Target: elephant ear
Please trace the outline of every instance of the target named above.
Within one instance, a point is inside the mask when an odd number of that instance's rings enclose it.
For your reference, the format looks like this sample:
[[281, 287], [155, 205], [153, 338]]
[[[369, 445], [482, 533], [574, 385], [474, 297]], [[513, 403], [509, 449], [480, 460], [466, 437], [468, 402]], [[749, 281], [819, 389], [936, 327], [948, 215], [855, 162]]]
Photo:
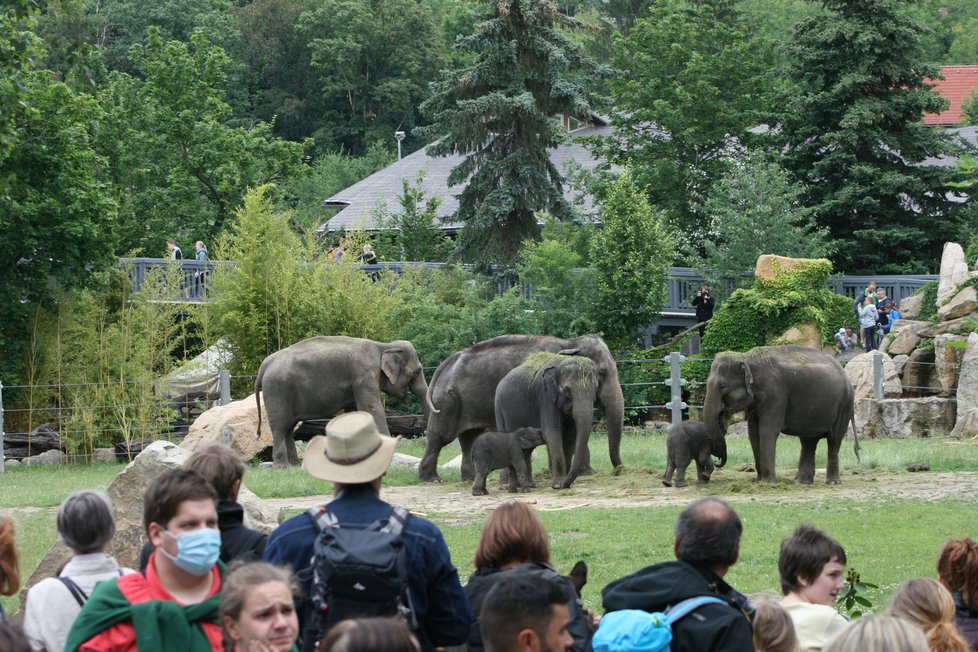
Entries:
[[557, 402], [559, 395], [559, 382], [560, 374], [558, 368], [554, 367], [548, 367], [543, 370], [542, 374], [542, 379], [543, 391], [548, 400], [552, 402]]
[[753, 400], [753, 380], [750, 366], [745, 362], [740, 362], [744, 377], [744, 381], [748, 399], [751, 403]]
[[402, 359], [403, 349], [387, 349], [382, 353], [381, 367], [382, 371], [390, 383], [395, 383], [397, 378], [400, 373], [402, 365]]

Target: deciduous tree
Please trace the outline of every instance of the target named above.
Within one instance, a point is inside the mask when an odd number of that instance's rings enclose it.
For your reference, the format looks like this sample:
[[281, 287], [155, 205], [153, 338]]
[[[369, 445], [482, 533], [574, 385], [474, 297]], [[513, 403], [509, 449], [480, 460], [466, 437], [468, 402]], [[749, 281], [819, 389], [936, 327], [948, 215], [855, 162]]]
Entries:
[[594, 320], [606, 336], [620, 339], [628, 337], [636, 328], [654, 323], [668, 297], [668, 277], [675, 254], [675, 238], [662, 215], [655, 210], [637, 185], [630, 172], [622, 172], [610, 188], [601, 211], [604, 227], [591, 238], [591, 260], [597, 274]]
[[629, 167], [637, 183], [648, 191], [652, 203], [666, 210], [669, 220], [684, 233], [694, 238], [701, 234], [704, 226], [690, 206], [694, 196], [706, 194], [712, 182], [724, 172], [726, 153], [739, 141], [749, 141], [751, 128], [757, 125], [771, 82], [764, 49], [747, 38], [728, 2], [719, 0], [691, 3], [680, 0], [657, 0], [651, 4], [649, 17], [639, 20], [631, 31], [619, 40], [616, 66], [623, 72], [611, 82], [615, 105], [612, 120], [614, 132], [597, 150], [612, 163]]

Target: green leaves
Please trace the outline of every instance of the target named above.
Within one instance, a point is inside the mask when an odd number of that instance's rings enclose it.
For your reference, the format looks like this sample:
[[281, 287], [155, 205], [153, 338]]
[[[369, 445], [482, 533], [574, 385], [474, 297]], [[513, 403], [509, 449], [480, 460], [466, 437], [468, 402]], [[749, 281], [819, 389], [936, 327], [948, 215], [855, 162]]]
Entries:
[[872, 613], [874, 605], [865, 595], [871, 589], [879, 589], [877, 585], [861, 581], [860, 573], [854, 568], [850, 567], [847, 571], [845, 584], [838, 597], [836, 605], [837, 609], [851, 619], [860, 617], [867, 613]]
[[669, 270], [675, 255], [675, 238], [661, 215], [654, 211], [627, 170], [617, 178], [607, 194], [602, 210], [603, 228], [594, 235], [591, 244], [592, 265], [597, 269], [597, 292], [594, 318], [603, 334], [613, 338], [626, 338], [638, 327], [653, 323], [667, 300]]
[[838, 249], [833, 257], [837, 268], [848, 273], [902, 273], [928, 271], [939, 258], [943, 242], [956, 239], [959, 227], [958, 207], [948, 199], [945, 185], [951, 174], [947, 168], [920, 165], [927, 158], [956, 153], [947, 136], [920, 123], [924, 113], [944, 110], [948, 103], [933, 91], [930, 81], [939, 71], [922, 58], [921, 39], [923, 28], [900, 10], [907, 2], [892, 0], [835, 0], [824, 3], [828, 11], [801, 22], [788, 46], [789, 67], [787, 74], [798, 82], [798, 87], [785, 92], [779, 117], [781, 128], [777, 139], [784, 148], [784, 164], [807, 188], [805, 203], [815, 208], [818, 224], [829, 229]]
[[431, 87], [431, 95], [420, 108], [434, 123], [423, 133], [437, 142], [428, 148], [429, 155], [466, 154], [466, 158], [453, 170], [449, 178], [450, 185], [463, 185], [457, 219], [465, 224], [459, 244], [464, 257], [481, 263], [514, 262], [524, 240], [539, 238], [536, 213], [545, 211], [561, 220], [570, 220], [574, 213], [562, 194], [563, 177], [551, 161], [548, 152], [566, 137], [553, 117], [563, 112], [584, 116], [590, 103], [590, 84], [604, 72], [583, 54], [581, 47], [571, 42], [556, 27], [575, 22], [562, 14], [550, 0], [510, 0], [499, 3], [486, 2], [486, 20], [478, 25], [474, 34], [458, 39], [457, 50], [472, 56], [472, 63], [446, 72]]

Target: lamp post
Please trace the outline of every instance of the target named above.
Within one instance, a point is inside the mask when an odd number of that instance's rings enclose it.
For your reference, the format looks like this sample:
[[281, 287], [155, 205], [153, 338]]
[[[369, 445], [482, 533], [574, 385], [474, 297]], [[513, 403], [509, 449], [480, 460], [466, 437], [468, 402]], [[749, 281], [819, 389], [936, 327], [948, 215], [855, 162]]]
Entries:
[[401, 142], [406, 136], [405, 132], [401, 130], [397, 130], [393, 133], [397, 143], [398, 160], [400, 161], [402, 157], [401, 154]]

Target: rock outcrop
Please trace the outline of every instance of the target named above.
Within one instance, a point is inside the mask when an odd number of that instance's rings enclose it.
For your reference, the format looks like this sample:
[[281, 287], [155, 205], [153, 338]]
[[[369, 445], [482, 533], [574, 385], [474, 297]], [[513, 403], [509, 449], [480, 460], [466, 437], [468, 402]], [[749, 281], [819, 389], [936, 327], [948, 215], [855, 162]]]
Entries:
[[891, 357], [878, 351], [862, 353], [849, 361], [844, 370], [850, 382], [854, 386], [856, 399], [865, 398], [874, 398], [874, 359], [878, 357], [883, 360], [883, 382], [884, 398], [899, 398], [902, 394], [902, 386], [901, 381]]
[[898, 438], [943, 436], [952, 431], [955, 425], [957, 410], [957, 400], [952, 398], [928, 397], [909, 399], [857, 399], [855, 405], [855, 424], [860, 437], [877, 438]]
[[267, 419], [264, 415], [264, 404], [262, 404], [262, 414], [261, 437], [257, 435], [258, 425], [258, 415], [255, 395], [251, 394], [245, 399], [231, 402], [227, 405], [213, 407], [202, 414], [192, 423], [181, 446], [192, 452], [205, 445], [212, 443], [220, 443], [228, 445], [237, 452], [243, 461], [249, 461], [272, 447], [272, 436]]
[[969, 269], [965, 259], [962, 247], [958, 243], [947, 242], [944, 246], [941, 262], [939, 282], [937, 294], [937, 305], [940, 306], [951, 297], [956, 287], [962, 283], [970, 277]]
[[967, 347], [964, 354], [959, 372], [957, 391], [957, 415], [956, 422], [951, 434], [958, 436], [973, 436], [978, 435], [978, 333], [971, 333], [967, 339]]

